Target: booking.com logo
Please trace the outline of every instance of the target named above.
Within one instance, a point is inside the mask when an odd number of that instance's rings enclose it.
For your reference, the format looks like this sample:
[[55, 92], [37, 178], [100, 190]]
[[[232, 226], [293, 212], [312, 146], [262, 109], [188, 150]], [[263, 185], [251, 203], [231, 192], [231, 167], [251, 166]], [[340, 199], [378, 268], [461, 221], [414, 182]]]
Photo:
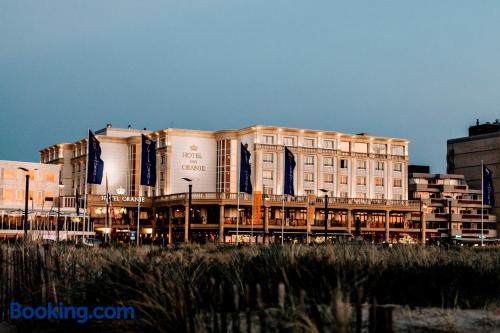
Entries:
[[49, 302], [46, 306], [38, 306], [34, 307], [30, 306], [24, 306], [21, 304], [13, 301], [10, 305], [10, 320], [30, 319], [61, 320], [74, 320], [78, 323], [82, 324], [92, 319], [101, 320], [114, 320], [118, 319], [131, 320], [135, 319], [135, 308], [131, 306], [112, 306], [104, 307], [98, 306], [90, 309], [86, 306], [65, 306], [62, 302], [55, 305]]

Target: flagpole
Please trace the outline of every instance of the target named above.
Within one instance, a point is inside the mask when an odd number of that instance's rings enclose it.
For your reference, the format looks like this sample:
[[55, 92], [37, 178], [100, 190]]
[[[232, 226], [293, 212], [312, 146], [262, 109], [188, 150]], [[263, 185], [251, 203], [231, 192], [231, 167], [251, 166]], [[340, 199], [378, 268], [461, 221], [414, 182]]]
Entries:
[[239, 145], [237, 145], [237, 211], [236, 232], [236, 245], [238, 245], [239, 229], [239, 223], [240, 215], [239, 211], [240, 207], [240, 183], [241, 163], [240, 159], [241, 151], [241, 141], [238, 140]]
[[142, 135], [141, 137], [141, 152], [139, 156], [140, 156], [139, 171], [139, 185], [138, 204], [137, 224], [137, 246], [140, 246], [140, 213], [141, 193], [141, 183], [142, 163]]
[[[87, 137], [86, 152], [86, 158], [85, 179], [85, 190], [84, 188], [85, 194], [85, 207], [83, 219], [82, 234], [82, 240], [85, 236], [86, 218], [88, 207], [88, 178], [89, 158], [89, 147], [90, 141], [89, 137], [90, 129], [88, 129]], [[90, 224], [90, 214], [88, 214], [89, 216], [89, 220], [88, 224]]]
[[108, 177], [106, 172], [106, 204], [105, 223], [105, 243], [108, 243], [108, 238], [109, 240], [108, 233], [108, 228], [109, 210], [109, 199], [110, 199], [109, 195], [108, 182]]
[[485, 245], [483, 243], [484, 232], [483, 228], [484, 222], [484, 162], [485, 161], [481, 160], [481, 191], [482, 195], [481, 202], [481, 246]]
[[286, 173], [286, 148], [284, 144], [283, 145], [283, 187], [282, 206], [282, 210], [281, 237], [281, 244], [283, 247], [284, 241], [284, 232], [285, 214], [284, 204], [285, 200], [285, 193]]
[[250, 244], [254, 243], [253, 242], [253, 238], [254, 220], [254, 192], [252, 191], [252, 207], [251, 224], [251, 231]]

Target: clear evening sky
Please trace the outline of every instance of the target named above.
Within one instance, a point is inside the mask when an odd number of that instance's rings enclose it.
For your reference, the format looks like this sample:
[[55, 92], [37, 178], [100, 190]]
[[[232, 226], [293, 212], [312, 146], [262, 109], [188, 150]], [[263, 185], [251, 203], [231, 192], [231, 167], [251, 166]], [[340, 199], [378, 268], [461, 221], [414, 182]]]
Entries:
[[87, 128], [98, 129], [111, 122], [113, 126], [155, 129], [170, 127], [212, 130], [238, 128], [258, 124], [340, 131], [351, 133], [367, 132], [373, 135], [411, 139], [411, 163], [430, 164], [436, 172], [445, 171], [446, 139], [466, 136], [468, 127], [478, 118], [482, 121], [493, 121], [500, 117], [500, 1], [418, 0], [411, 1], [397, 0], [392, 1], [192, 0], [133, 1], [123, 0], [53, 0], [45, 1], [1, 0], [0, 8], [0, 159], [37, 161], [39, 149], [55, 143], [70, 142], [85, 136]]

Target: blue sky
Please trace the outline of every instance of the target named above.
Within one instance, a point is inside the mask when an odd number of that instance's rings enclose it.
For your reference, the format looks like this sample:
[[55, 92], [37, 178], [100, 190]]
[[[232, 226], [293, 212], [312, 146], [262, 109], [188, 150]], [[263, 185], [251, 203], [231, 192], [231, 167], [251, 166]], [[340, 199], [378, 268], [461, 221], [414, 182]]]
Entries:
[[446, 139], [467, 135], [467, 129], [475, 120], [492, 121], [500, 117], [500, 1], [421, 0], [417, 1], [314, 1], [164, 0], [160, 1], [100, 0], [53, 0], [49, 1], [1, 0], [0, 8], [0, 159], [37, 161], [39, 149], [58, 142], [70, 142], [85, 136], [87, 128], [99, 129], [109, 122], [116, 126], [155, 129], [170, 127], [213, 130], [245, 127], [254, 124], [264, 124], [339, 131], [350, 133], [368, 132], [373, 135], [411, 139], [411, 163], [431, 164], [435, 171], [445, 171]]

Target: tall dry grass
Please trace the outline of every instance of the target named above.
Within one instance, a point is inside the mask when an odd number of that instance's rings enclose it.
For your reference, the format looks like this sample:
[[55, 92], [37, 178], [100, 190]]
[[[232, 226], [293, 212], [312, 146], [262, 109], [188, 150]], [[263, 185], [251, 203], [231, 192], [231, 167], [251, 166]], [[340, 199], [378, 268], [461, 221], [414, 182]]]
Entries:
[[[2, 319], [7, 319], [6, 306], [13, 300], [26, 304], [35, 305], [61, 301], [68, 305], [135, 305], [137, 319], [133, 321], [90, 322], [82, 326], [69, 322], [58, 323], [48, 322], [36, 323], [37, 327], [55, 327], [61, 329], [108, 331], [223, 332], [224, 327], [237, 331], [252, 322], [253, 331], [337, 331], [348, 331], [353, 325], [353, 314], [349, 304], [374, 300], [381, 305], [391, 303], [415, 306], [478, 308], [500, 305], [500, 249], [444, 249], [431, 247], [405, 246], [389, 248], [343, 244], [334, 246], [310, 247], [302, 245], [241, 247], [225, 246], [188, 246], [166, 249], [152, 247], [130, 248], [83, 248], [62, 244], [45, 248], [35, 243], [0, 244], [0, 302]], [[20, 331], [30, 331], [35, 323], [15, 322]]]

